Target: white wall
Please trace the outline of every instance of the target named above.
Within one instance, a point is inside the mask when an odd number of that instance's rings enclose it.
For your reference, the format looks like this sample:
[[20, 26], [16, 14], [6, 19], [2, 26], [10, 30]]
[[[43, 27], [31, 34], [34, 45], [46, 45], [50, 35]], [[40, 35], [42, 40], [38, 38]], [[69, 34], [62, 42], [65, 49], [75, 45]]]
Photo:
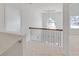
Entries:
[[4, 31], [4, 5], [2, 4], [0, 4], [0, 31]]
[[[20, 8], [19, 10], [16, 4], [0, 4], [0, 31], [11, 31], [20, 32], [20, 23], [21, 19]], [[18, 23], [16, 24], [13, 23]], [[17, 20], [18, 20], [18, 21], [17, 22]], [[13, 26], [14, 26], [14, 27], [13, 28]]]
[[64, 50], [64, 55], [68, 56], [69, 54], [69, 4], [65, 3], [64, 5], [63, 3], [63, 36], [64, 36], [63, 38], [64, 42], [63, 40]]
[[21, 19], [20, 10], [17, 9], [14, 5], [10, 4], [5, 4], [5, 31], [20, 32], [21, 24]]

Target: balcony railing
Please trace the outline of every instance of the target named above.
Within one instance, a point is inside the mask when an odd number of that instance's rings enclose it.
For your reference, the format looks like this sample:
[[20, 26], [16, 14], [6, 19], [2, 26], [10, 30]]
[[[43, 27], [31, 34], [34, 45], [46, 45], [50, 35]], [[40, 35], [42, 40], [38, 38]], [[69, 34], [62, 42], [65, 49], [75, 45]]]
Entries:
[[63, 30], [61, 29], [55, 29], [43, 28], [29, 27], [30, 31], [30, 40], [37, 41], [45, 43], [47, 43], [51, 44], [52, 47], [63, 47]]

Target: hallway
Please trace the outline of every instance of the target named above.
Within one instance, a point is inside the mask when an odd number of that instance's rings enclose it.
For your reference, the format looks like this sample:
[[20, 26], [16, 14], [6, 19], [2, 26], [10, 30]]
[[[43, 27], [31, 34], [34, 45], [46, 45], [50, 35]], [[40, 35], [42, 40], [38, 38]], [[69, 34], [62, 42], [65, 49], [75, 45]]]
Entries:
[[77, 3], [70, 3], [72, 4], [64, 3], [25, 3], [21, 4], [23, 3], [16, 4], [18, 3], [15, 3], [11, 4], [13, 3], [7, 4], [9, 3], [3, 4], [4, 3], [0, 4], [0, 56], [64, 56], [79, 55], [79, 51], [78, 53], [79, 47], [78, 48], [79, 43], [79, 39], [78, 41], [79, 35], [79, 29], [78, 31], [79, 27], [79, 12], [78, 7], [79, 9], [79, 4]]

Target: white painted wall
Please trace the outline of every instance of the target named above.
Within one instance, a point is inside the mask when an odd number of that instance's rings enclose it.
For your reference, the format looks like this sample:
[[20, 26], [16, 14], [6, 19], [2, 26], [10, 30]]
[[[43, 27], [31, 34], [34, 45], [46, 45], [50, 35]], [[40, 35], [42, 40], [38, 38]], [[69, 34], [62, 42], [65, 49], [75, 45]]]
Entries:
[[2, 4], [0, 4], [0, 31], [4, 31], [4, 5]]
[[21, 24], [21, 19], [20, 10], [17, 9], [16, 6], [15, 6], [11, 4], [5, 4], [5, 31], [18, 32], [20, 32]]
[[69, 4], [65, 3], [64, 5], [63, 3], [63, 36], [64, 36], [63, 38], [64, 42], [63, 40], [64, 50], [64, 55], [68, 56], [69, 54]]
[[21, 28], [20, 30], [21, 24], [21, 19], [20, 8], [19, 10], [16, 4], [0, 4], [0, 31], [8, 31], [12, 32], [12, 31], [16, 32], [20, 32]]

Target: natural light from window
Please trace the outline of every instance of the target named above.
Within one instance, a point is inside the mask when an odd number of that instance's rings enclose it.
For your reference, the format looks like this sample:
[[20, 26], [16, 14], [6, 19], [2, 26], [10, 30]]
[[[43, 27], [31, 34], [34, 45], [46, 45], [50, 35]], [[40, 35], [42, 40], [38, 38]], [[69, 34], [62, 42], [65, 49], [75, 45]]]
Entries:
[[70, 28], [73, 29], [79, 29], [79, 16], [71, 16], [70, 19]]
[[50, 18], [49, 17], [48, 22], [47, 26], [48, 24], [48, 28], [55, 29], [56, 29], [55, 18]]

